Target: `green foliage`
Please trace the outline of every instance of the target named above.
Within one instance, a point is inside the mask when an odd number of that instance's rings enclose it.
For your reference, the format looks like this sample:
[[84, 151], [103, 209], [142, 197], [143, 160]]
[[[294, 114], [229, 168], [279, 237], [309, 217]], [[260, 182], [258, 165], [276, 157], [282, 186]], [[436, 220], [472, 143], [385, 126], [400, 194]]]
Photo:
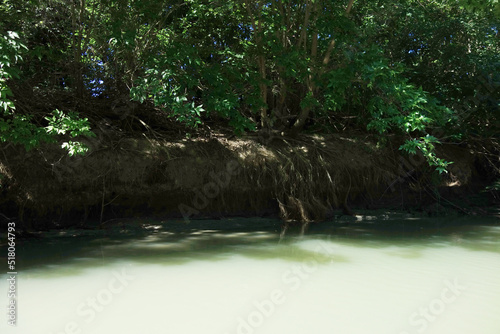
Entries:
[[419, 138], [414, 138], [405, 142], [399, 149], [411, 154], [417, 154], [417, 150], [421, 152], [426, 159], [429, 165], [435, 167], [439, 174], [447, 173], [446, 167], [454, 162], [448, 162], [444, 160], [437, 157], [434, 152], [435, 148], [435, 144], [440, 142], [433, 136], [428, 134]]
[[[16, 32], [9, 31], [7, 35], [0, 37], [0, 108], [3, 114], [0, 118], [0, 140], [3, 142], [10, 142], [23, 145], [27, 151], [39, 145], [41, 141], [49, 142], [54, 141], [54, 134], [63, 135], [68, 133], [71, 139], [82, 135], [91, 136], [95, 134], [91, 132], [89, 123], [87, 118], [82, 119], [78, 117], [76, 113], [70, 113], [67, 115], [58, 110], [54, 110], [52, 118], [46, 118], [49, 124], [46, 128], [39, 127], [33, 123], [31, 115], [23, 115], [15, 112], [15, 107], [13, 102], [8, 98], [13, 96], [11, 89], [7, 85], [7, 80], [12, 78], [19, 77], [18, 71], [12, 66], [22, 60], [21, 52], [27, 48], [18, 41], [19, 36]], [[79, 154], [83, 154], [88, 150], [82, 143], [69, 141], [62, 144], [63, 148], [67, 149], [70, 155]]]
[[[72, 112], [67, 115], [56, 109], [51, 117], [46, 118], [49, 124], [47, 127], [38, 127], [32, 121], [30, 116], [20, 115], [11, 115], [8, 119], [0, 118], [0, 140], [3, 142], [10, 142], [23, 145], [26, 150], [33, 149], [42, 142], [55, 142], [56, 135], [67, 135], [71, 138], [76, 138], [80, 136], [87, 136], [92, 137], [96, 135], [90, 129], [90, 125], [87, 118], [79, 118], [77, 114]], [[89, 150], [83, 143], [75, 141], [63, 142], [61, 146], [68, 151], [70, 156], [77, 154], [84, 154]]]
[[[53, 110], [53, 117], [45, 117], [49, 124], [45, 128], [46, 133], [50, 136], [60, 135], [64, 135], [68, 134], [70, 138], [76, 138], [80, 136], [95, 137], [95, 135], [91, 130], [89, 122], [87, 118], [80, 118], [76, 112], [69, 112], [66, 116], [61, 110]], [[75, 141], [62, 142], [61, 147], [67, 150], [70, 156], [81, 154], [80, 155], [84, 154], [88, 151], [88, 147], [83, 143]]]
[[35, 147], [42, 141], [48, 141], [49, 139], [45, 131], [31, 122], [31, 117], [22, 115], [12, 115], [11, 118], [3, 119], [5, 118], [0, 118], [0, 140], [3, 142], [10, 142], [23, 145], [27, 151]]
[[7, 141], [22, 144], [28, 149], [32, 148], [37, 145], [40, 140], [44, 138], [44, 132], [40, 129], [30, 122], [30, 116], [16, 114], [14, 104], [10, 99], [13, 95], [11, 90], [7, 84], [7, 80], [17, 77], [19, 77], [18, 71], [12, 66], [22, 59], [21, 52], [27, 48], [23, 44], [19, 42], [19, 34], [8, 30], [7, 34], [0, 37], [0, 111], [3, 115], [0, 118], [0, 141], [4, 142]]
[[[500, 51], [498, 1], [473, 0], [423, 2], [414, 0], [383, 1], [361, 0], [353, 2], [319, 0], [315, 1], [301, 0], [267, 2], [256, 1], [158, 0], [91, 0], [67, 3], [61, 0], [38, 0], [25, 3], [12, 1], [0, 6], [6, 30], [18, 30], [29, 50], [24, 52], [22, 66], [13, 67], [24, 49], [16, 34], [5, 32], [0, 40], [0, 103], [2, 139], [15, 141], [31, 148], [46, 137], [88, 135], [88, 123], [77, 121], [76, 115], [56, 113], [43, 131], [34, 125], [50, 110], [81, 110], [66, 106], [66, 101], [93, 101], [105, 110], [111, 109], [115, 100], [128, 95], [134, 100], [161, 109], [165, 115], [186, 125], [186, 133], [209, 122], [229, 125], [237, 134], [265, 127], [290, 133], [315, 129], [367, 129], [387, 138], [387, 134], [403, 135], [407, 141], [400, 149], [410, 154], [421, 153], [438, 171], [443, 172], [448, 164], [435, 156], [435, 146], [442, 140], [466, 140], [471, 136], [496, 137], [500, 131], [499, 105], [500, 93]], [[25, 98], [15, 90], [26, 86], [39, 100], [58, 100], [34, 112], [14, 113], [12, 91], [19, 100]], [[69, 141], [64, 146], [74, 153], [84, 150]], [[347, 10], [347, 3], [354, 5]]]
[[324, 94], [325, 102], [325, 108], [328, 110], [334, 111], [340, 110], [349, 102], [355, 104], [356, 101], [347, 101], [348, 95], [347, 93], [351, 87], [352, 88], [355, 75], [355, 68], [352, 66], [342, 68], [333, 70], [328, 72], [327, 87]]
[[368, 129], [374, 129], [380, 133], [383, 133], [390, 130], [397, 130], [407, 134], [411, 134], [417, 132], [424, 132], [432, 123], [442, 126], [451, 121], [452, 117], [452, 111], [444, 107], [439, 105], [438, 101], [420, 88], [418, 88], [408, 82], [404, 75], [404, 70], [401, 65], [390, 67], [385, 59], [379, 59], [374, 63], [365, 65], [365, 69], [364, 73], [367, 83], [367, 87], [374, 93], [368, 105], [368, 109], [372, 116], [372, 120], [368, 124]]
[[492, 13], [498, 17], [500, 17], [500, 2], [497, 0], [459, 0], [459, 3], [467, 10], [471, 12], [479, 13], [484, 14]]
[[500, 191], [500, 179], [496, 180], [492, 185], [486, 187], [485, 190], [488, 191]]
[[[155, 105], [165, 111], [166, 115], [192, 128], [201, 125], [204, 118], [217, 116], [226, 120], [237, 134], [248, 130], [256, 129], [254, 123], [249, 117], [260, 105], [251, 88], [258, 85], [256, 72], [244, 67], [248, 65], [241, 51], [247, 42], [236, 39], [240, 33], [236, 25], [233, 30], [220, 27], [213, 27], [223, 35], [200, 34], [200, 24], [213, 26], [215, 21], [221, 23], [230, 16], [231, 3], [214, 8], [196, 1], [189, 1], [192, 10], [170, 27], [164, 28], [158, 36], [161, 41], [157, 50], [158, 54], [145, 59], [148, 68], [141, 77], [136, 80], [131, 91], [132, 100], [141, 102], [152, 101]], [[234, 43], [235, 48], [218, 45], [219, 39], [222, 44]], [[233, 22], [230, 20], [226, 22], [230, 28]], [[246, 109], [250, 113], [243, 114]], [[222, 42], [222, 38], [228, 38]]]
[[23, 44], [19, 42], [19, 35], [15, 32], [9, 31], [4, 35], [0, 37], [0, 111], [2, 111], [5, 115], [15, 108], [13, 102], [8, 98], [13, 95], [11, 90], [7, 85], [7, 80], [12, 78], [19, 77], [18, 71], [12, 66], [19, 61], [22, 60], [21, 52], [27, 48]]
[[152, 98], [155, 105], [167, 111], [169, 117], [173, 117], [178, 121], [183, 123], [192, 128], [195, 128], [202, 123], [201, 117], [204, 110], [201, 105], [197, 105], [193, 102], [189, 102], [187, 96], [181, 91], [181, 87], [171, 83], [171, 78], [168, 71], [163, 71], [161, 74], [154, 70], [148, 71], [148, 77], [141, 82], [137, 81], [137, 86], [131, 89], [131, 95], [132, 99], [143, 103], [148, 98]]
[[[414, 1], [407, 0], [396, 6], [385, 5], [384, 10], [373, 16], [368, 25], [372, 40], [383, 47], [385, 57], [392, 63], [401, 63], [406, 69], [404, 76], [416, 87], [421, 87], [433, 97], [439, 100], [440, 104], [447, 107], [455, 113], [456, 122], [448, 125], [443, 129], [448, 137], [464, 136], [469, 134], [491, 136], [498, 132], [498, 123], [496, 115], [498, 111], [497, 101], [500, 97], [498, 72], [500, 72], [500, 46], [498, 34], [499, 19], [489, 10], [465, 10], [454, 2], [436, 2], [423, 6]], [[380, 3], [371, 3], [367, 6], [384, 5]], [[468, 1], [460, 1], [463, 6]]]
[[[338, 109], [347, 103], [345, 99], [346, 93], [354, 80], [358, 77], [358, 88], [362, 89], [367, 103], [366, 109], [370, 115], [366, 124], [368, 130], [374, 130], [381, 135], [389, 133], [397, 133], [407, 136], [407, 141], [399, 148], [410, 154], [417, 154], [417, 150], [421, 152], [427, 160], [430, 166], [434, 166], [440, 173], [445, 172], [447, 167], [450, 163], [436, 157], [434, 152], [435, 144], [440, 142], [433, 136], [429, 135], [428, 131], [445, 126], [453, 121], [453, 112], [449, 109], [440, 105], [438, 101], [420, 87], [415, 87], [406, 77], [406, 71], [402, 64], [389, 64], [382, 51], [375, 46], [355, 58], [350, 70], [343, 69], [332, 71], [330, 75], [330, 93], [326, 94], [328, 106], [334, 110]], [[353, 104], [358, 101], [348, 101]]]

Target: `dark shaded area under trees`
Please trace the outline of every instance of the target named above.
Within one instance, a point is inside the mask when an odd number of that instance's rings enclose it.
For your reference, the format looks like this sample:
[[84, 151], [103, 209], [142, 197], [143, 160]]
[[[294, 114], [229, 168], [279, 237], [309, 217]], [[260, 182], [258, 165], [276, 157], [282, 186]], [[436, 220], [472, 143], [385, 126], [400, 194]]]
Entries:
[[[200, 215], [240, 214], [246, 205], [259, 215], [274, 210], [287, 220], [309, 221], [321, 219], [336, 207], [352, 214], [347, 202], [370, 203], [402, 184], [414, 193], [402, 207], [422, 201], [422, 191], [432, 201], [441, 196], [436, 189], [445, 184], [464, 184], [477, 179], [468, 191], [484, 191], [497, 200], [500, 160], [500, 60], [499, 5], [488, 1], [272, 1], [242, 0], [237, 1], [55, 0], [5, 1], [0, 5], [0, 134], [2, 154], [0, 158], [0, 206], [6, 214], [31, 221], [63, 219], [84, 220], [90, 217], [101, 221], [119, 216], [175, 211], [179, 203], [190, 203], [195, 190], [210, 181], [208, 171], [219, 172], [228, 161], [239, 160], [243, 172], [235, 191], [223, 192], [226, 199], [195, 210]], [[193, 169], [192, 174], [177, 178], [174, 169]], [[248, 202], [260, 195], [263, 203]], [[115, 213], [103, 210], [117, 204]], [[36, 187], [36, 174], [44, 178]], [[51, 187], [53, 195], [40, 195]], [[185, 180], [199, 177], [196, 185]], [[247, 199], [230, 203], [237, 196]], [[187, 165], [173, 164], [177, 158]]]

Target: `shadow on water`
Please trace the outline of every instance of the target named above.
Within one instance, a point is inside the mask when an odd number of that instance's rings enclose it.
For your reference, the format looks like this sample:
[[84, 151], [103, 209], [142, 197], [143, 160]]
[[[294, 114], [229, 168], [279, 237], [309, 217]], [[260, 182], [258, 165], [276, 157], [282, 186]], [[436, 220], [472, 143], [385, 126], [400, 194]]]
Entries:
[[383, 216], [364, 216], [355, 221], [342, 222], [338, 224], [323, 224], [311, 225], [307, 232], [307, 236], [327, 236], [337, 241], [345, 241], [351, 243], [356, 243], [356, 247], [372, 247], [405, 246], [416, 245], [424, 247], [444, 247], [452, 245], [463, 247], [471, 250], [500, 252], [500, 219], [493, 217], [477, 217], [465, 216], [422, 218], [417, 217], [381, 215]]
[[[280, 242], [281, 223], [279, 220], [258, 218], [248, 219], [239, 218], [219, 220], [206, 220], [192, 221], [188, 224], [177, 221], [149, 221], [145, 220], [129, 221], [113, 225], [101, 230], [71, 230], [46, 232], [35, 238], [22, 241], [16, 246], [19, 271], [43, 269], [63, 269], [65, 275], [76, 274], [86, 269], [126, 260], [144, 264], [177, 265], [193, 261], [219, 261], [234, 256], [240, 256], [260, 260], [280, 259], [287, 261], [302, 261], [313, 258], [320, 263], [332, 261], [332, 254], [321, 256], [317, 252], [301, 247], [300, 242], [306, 240], [317, 240], [363, 248], [384, 248], [396, 246], [405, 250], [400, 255], [409, 258], [418, 256], [418, 252], [411, 251], [416, 247], [420, 249], [453, 246], [463, 247], [472, 250], [500, 253], [500, 225], [498, 220], [482, 217], [419, 218], [385, 214], [377, 216], [362, 216], [355, 220], [340, 219], [310, 225], [305, 235], [301, 235], [301, 227], [292, 227], [288, 229], [284, 239]], [[344, 262], [349, 261], [341, 256], [334, 257], [336, 262]]]

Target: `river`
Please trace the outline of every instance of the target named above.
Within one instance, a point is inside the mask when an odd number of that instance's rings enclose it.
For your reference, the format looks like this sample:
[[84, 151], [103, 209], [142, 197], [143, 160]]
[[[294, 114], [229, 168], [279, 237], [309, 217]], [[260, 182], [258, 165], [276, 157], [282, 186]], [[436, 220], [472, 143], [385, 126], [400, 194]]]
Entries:
[[[17, 327], [8, 326], [6, 313], [0, 324], [0, 333], [47, 334], [174, 333], [261, 334], [323, 334], [393, 334], [434, 333], [443, 334], [500, 334], [500, 227], [498, 219], [474, 217], [421, 218], [398, 214], [379, 214], [312, 224], [303, 236], [298, 228], [292, 228], [280, 239], [281, 224], [278, 220], [259, 218], [190, 221], [141, 221], [116, 225], [103, 230], [77, 230], [51, 231], [27, 240], [19, 240], [17, 246]], [[4, 270], [0, 284], [1, 299], [7, 308], [8, 278]]]

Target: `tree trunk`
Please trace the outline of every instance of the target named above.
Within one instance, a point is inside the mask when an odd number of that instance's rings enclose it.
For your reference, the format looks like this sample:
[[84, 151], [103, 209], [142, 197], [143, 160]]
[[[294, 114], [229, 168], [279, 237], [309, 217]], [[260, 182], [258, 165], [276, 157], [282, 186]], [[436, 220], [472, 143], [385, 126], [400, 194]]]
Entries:
[[[331, 55], [337, 41], [332, 37], [325, 54], [320, 68], [317, 71], [314, 65], [317, 54], [317, 33], [314, 26], [315, 30], [312, 35], [310, 56], [311, 55], [312, 64], [309, 76], [307, 82], [307, 94], [313, 98], [317, 95], [316, 88], [314, 82], [315, 77], [319, 75], [320, 76], [325, 72], [330, 61]], [[296, 133], [302, 130], [308, 118], [312, 108], [311, 106], [305, 106], [301, 111], [298, 118], [296, 120], [291, 129], [292, 133]], [[347, 15], [349, 15], [355, 0], [349, 0], [345, 13]], [[307, 9], [305, 22], [307, 25], [311, 25], [309, 17], [310, 13]], [[313, 15], [316, 14], [317, 8], [317, 1], [313, 9], [312, 8]], [[306, 31], [307, 27], [304, 27], [302, 33], [301, 40]], [[308, 0], [308, 6], [312, 5]], [[301, 45], [301, 41], [299, 41], [299, 48]], [[316, 16], [312, 19], [316, 21]], [[304, 49], [306, 45], [304, 40]]]
[[73, 85], [76, 92], [76, 96], [82, 100], [84, 93], [84, 88], [82, 68], [82, 45], [83, 27], [83, 23], [85, 8], [85, 0], [80, 0], [78, 8], [76, 3], [74, 3], [73, 8], [72, 18], [73, 32], [73, 50], [74, 54], [73, 59], [73, 78], [74, 82]]

